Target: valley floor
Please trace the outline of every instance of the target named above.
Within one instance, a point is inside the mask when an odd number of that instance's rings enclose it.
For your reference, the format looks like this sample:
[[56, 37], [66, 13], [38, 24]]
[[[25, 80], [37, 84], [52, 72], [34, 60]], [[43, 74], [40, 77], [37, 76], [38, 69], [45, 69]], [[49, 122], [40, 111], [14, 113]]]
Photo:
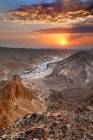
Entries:
[[[64, 56], [62, 55], [56, 55], [56, 57], [53, 55], [47, 57], [47, 59], [43, 58], [38, 61], [38, 63], [34, 63], [33, 67], [30, 69], [26, 69], [18, 72], [19, 76], [17, 74], [9, 84], [8, 89], [8, 96], [7, 94], [7, 90], [1, 90], [0, 94], [4, 91], [5, 99], [10, 95], [12, 102], [15, 101], [15, 105], [13, 104], [9, 107], [13, 108], [16, 104], [16, 110], [20, 115], [21, 110], [18, 110], [22, 105], [24, 109], [21, 115], [10, 125], [6, 128], [0, 129], [0, 140], [92, 140], [93, 138], [93, 81], [91, 80], [92, 74], [92, 64], [93, 58], [91, 54], [82, 51], [68, 57], [68, 54]], [[82, 82], [85, 78], [85, 82], [88, 71], [88, 78], [90, 78], [90, 83]], [[3, 84], [7, 81], [0, 81], [0, 87], [3, 87]], [[86, 61], [89, 69], [85, 72]], [[21, 97], [22, 99], [20, 103], [21, 104], [17, 104]], [[29, 110], [27, 115], [27, 107]], [[89, 77], [89, 74], [91, 74], [91, 77]], [[62, 75], [60, 75], [60, 70], [61, 72]], [[15, 111], [11, 114], [16, 113]], [[11, 74], [10, 80], [12, 76]], [[39, 107], [39, 111], [37, 111], [38, 109]], [[34, 109], [32, 107], [33, 105]], [[73, 68], [74, 65], [74, 70]], [[11, 97], [12, 94], [12, 99]], [[25, 113], [26, 110], [26, 115]]]

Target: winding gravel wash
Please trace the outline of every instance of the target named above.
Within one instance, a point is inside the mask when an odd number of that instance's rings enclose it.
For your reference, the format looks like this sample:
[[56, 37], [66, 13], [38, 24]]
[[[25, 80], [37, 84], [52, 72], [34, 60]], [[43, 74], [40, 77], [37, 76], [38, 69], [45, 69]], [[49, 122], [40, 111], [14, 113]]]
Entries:
[[42, 62], [36, 67], [31, 71], [26, 71], [21, 74], [21, 78], [24, 79], [37, 79], [42, 78], [46, 76], [51, 74], [52, 72], [52, 68], [48, 67], [48, 64], [56, 62], [63, 60], [63, 58], [61, 57], [53, 57], [53, 59], [49, 61], [44, 61]]

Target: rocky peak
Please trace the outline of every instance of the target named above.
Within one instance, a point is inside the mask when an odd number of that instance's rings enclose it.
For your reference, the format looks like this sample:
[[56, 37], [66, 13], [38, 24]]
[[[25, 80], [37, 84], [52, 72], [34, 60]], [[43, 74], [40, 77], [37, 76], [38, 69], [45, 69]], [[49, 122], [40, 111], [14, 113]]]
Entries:
[[3, 84], [5, 85], [0, 90], [0, 114], [1, 114], [0, 118], [2, 121], [0, 123], [0, 127], [6, 127], [6, 125], [10, 125], [8, 124], [14, 121], [20, 117], [21, 117], [26, 114], [30, 112], [36, 112], [34, 111], [41, 112], [43, 109], [43, 104], [38, 98], [33, 95], [33, 91], [30, 89], [25, 87], [23, 84], [19, 75], [14, 75], [14, 77], [10, 80], [6, 81], [8, 82]]
[[17, 74], [15, 74], [12, 80], [17, 83], [20, 83], [21, 81], [21, 79], [19, 75]]
[[29, 99], [27, 98], [32, 99], [33, 98], [32, 91], [24, 86], [19, 75], [16, 74], [16, 76], [15, 74], [11, 80], [8, 80], [3, 89], [3, 97], [6, 99], [11, 99], [20, 98], [24, 98]]

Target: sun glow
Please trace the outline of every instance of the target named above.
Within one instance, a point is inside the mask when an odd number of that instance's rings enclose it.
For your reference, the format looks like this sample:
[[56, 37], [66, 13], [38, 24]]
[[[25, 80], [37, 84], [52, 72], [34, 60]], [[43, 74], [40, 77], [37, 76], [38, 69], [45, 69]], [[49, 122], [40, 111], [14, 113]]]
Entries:
[[62, 37], [64, 38], [60, 39], [58, 43], [61, 45], [68, 45], [68, 41], [67, 38]]
[[[40, 36], [38, 36], [39, 41], [42, 43], [42, 42], [46, 44], [52, 45], [56, 47], [62, 47], [60, 48], [66, 47], [70, 44], [70, 40], [69, 42], [70, 37], [69, 36], [71, 35], [67, 34], [57, 34], [51, 33], [53, 34], [40, 34]], [[47, 39], [46, 37], [47, 35]]]
[[57, 45], [64, 46], [68, 45], [69, 43], [69, 34], [50, 34], [49, 36], [48, 34], [50, 41], [48, 42], [50, 42]]
[[68, 41], [69, 35], [67, 34], [59, 34], [55, 36], [56, 43], [62, 46], [65, 46], [69, 44], [69, 39]]

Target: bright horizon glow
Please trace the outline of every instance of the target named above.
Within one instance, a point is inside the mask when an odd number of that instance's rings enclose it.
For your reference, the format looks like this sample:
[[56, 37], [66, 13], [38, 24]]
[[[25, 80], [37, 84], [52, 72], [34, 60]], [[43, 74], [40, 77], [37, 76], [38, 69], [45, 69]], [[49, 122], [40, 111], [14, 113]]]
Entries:
[[55, 35], [51, 35], [51, 39], [53, 43], [53, 44], [57, 44], [61, 46], [65, 46], [69, 45], [69, 39], [68, 41], [69, 35], [70, 34], [53, 34]]
[[10, 29], [12, 30], [1, 29], [0, 32], [1, 33], [0, 36], [0, 46], [3, 47], [1, 46], [10, 47], [15, 47], [32, 48], [81, 48], [92, 47], [93, 45], [93, 33], [74, 33], [76, 34], [72, 33], [47, 33], [37, 32], [33, 32], [32, 35], [29, 29], [29, 31], [27, 30], [14, 30]]
[[58, 43], [61, 45], [68, 45], [68, 41], [66, 37], [64, 37], [61, 39], [60, 40]]

